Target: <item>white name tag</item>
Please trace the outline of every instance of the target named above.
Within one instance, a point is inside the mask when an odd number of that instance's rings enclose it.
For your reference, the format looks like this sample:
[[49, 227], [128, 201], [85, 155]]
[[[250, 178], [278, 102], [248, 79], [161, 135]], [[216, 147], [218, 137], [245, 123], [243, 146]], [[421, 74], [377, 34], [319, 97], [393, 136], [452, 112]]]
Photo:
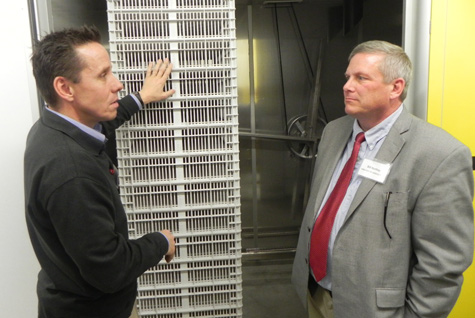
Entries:
[[384, 183], [390, 171], [391, 165], [390, 163], [382, 162], [368, 159], [364, 159], [360, 168], [358, 172], [358, 175], [375, 181], [379, 183]]

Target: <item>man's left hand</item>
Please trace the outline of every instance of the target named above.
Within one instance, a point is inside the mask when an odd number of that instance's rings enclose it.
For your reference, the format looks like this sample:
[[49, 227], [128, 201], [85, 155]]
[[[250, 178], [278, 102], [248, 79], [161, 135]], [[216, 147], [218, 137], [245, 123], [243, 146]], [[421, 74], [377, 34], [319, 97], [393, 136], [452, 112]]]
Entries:
[[146, 75], [142, 89], [139, 93], [145, 105], [146, 104], [156, 101], [160, 101], [168, 98], [174, 94], [176, 90], [172, 89], [165, 91], [166, 82], [171, 72], [173, 66], [168, 59], [163, 60], [159, 59], [156, 63], [151, 62], [148, 67]]

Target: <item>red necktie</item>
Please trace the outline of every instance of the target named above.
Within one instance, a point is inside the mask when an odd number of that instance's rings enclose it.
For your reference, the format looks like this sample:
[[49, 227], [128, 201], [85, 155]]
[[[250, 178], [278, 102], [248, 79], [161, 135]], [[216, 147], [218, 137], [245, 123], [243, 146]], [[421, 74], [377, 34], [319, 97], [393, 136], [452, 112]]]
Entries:
[[365, 139], [364, 133], [360, 132], [356, 137], [351, 156], [345, 165], [333, 190], [323, 208], [318, 216], [313, 229], [311, 238], [310, 253], [309, 259], [311, 268], [317, 282], [326, 277], [327, 259], [328, 247], [330, 235], [336, 214], [346, 193], [348, 187], [351, 180], [361, 144]]

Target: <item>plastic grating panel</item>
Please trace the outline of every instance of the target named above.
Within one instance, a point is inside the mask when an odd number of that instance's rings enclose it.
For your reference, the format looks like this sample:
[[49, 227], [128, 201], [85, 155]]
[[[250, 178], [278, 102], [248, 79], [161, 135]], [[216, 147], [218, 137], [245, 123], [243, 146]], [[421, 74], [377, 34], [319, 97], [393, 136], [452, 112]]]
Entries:
[[238, 126], [236, 43], [234, 11], [235, 5], [233, 0], [108, 0], [109, 47], [114, 72], [125, 87], [121, 96], [140, 90], [148, 64], [159, 59], [169, 58], [174, 67], [165, 89], [176, 89], [174, 96], [163, 102], [149, 104], [116, 132], [117, 149], [121, 198], [127, 213], [129, 234], [132, 239], [167, 228], [176, 236], [176, 255], [172, 263], [161, 262], [144, 273], [138, 280], [138, 296], [139, 314], [141, 318], [242, 317], [241, 231]]
[[236, 290], [237, 284], [222, 284], [224, 285], [215, 284], [215, 285], [174, 289], [157, 289], [139, 290], [138, 295], [138, 305], [141, 317], [176, 317], [171, 315], [177, 314], [177, 317], [213, 317], [213, 314], [232, 314], [228, 317], [241, 317], [242, 305], [242, 290]]

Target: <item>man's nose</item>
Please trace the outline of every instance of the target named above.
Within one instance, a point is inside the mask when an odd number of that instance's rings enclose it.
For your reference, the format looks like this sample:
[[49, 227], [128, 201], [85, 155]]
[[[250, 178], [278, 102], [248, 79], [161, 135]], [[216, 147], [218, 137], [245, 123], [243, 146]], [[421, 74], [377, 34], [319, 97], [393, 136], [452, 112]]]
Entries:
[[346, 91], [350, 90], [352, 86], [351, 82], [351, 78], [348, 78], [345, 83], [343, 87], [343, 90]]
[[114, 76], [113, 91], [116, 92], [118, 92], [122, 90], [123, 88], [123, 84], [119, 81], [115, 75]]

